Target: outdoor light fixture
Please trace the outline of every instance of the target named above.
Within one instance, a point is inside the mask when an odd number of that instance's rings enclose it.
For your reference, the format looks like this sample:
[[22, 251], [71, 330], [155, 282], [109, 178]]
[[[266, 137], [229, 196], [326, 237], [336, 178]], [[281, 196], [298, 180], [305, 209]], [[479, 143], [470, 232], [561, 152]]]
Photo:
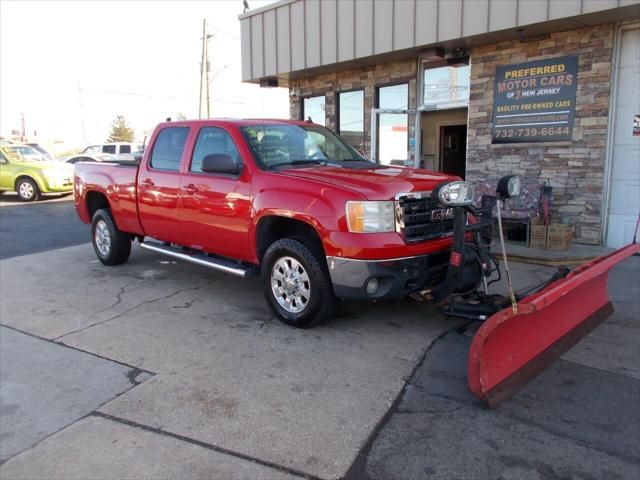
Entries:
[[517, 175], [509, 175], [501, 178], [498, 183], [496, 190], [500, 197], [504, 199], [514, 197], [520, 195], [521, 183], [521, 178]]

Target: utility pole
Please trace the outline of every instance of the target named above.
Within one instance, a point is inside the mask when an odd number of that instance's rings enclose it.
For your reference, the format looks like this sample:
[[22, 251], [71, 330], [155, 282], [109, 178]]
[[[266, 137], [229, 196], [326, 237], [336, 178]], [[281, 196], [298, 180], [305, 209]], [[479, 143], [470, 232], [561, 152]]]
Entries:
[[206, 100], [206, 112], [207, 118], [210, 118], [210, 99], [209, 76], [210, 65], [208, 57], [208, 39], [215, 35], [208, 35], [206, 29], [206, 19], [203, 19], [202, 34], [202, 44], [200, 76], [199, 108], [199, 118], [203, 118], [203, 96]]
[[23, 144], [26, 140], [26, 136], [25, 119], [25, 115], [22, 111], [21, 113], [21, 141]]
[[80, 108], [81, 118], [81, 122], [83, 142], [86, 146], [87, 141], [86, 136], [85, 113], [84, 108], [83, 95], [80, 83], [80, 81], [77, 82], [78, 91], [78, 95]]

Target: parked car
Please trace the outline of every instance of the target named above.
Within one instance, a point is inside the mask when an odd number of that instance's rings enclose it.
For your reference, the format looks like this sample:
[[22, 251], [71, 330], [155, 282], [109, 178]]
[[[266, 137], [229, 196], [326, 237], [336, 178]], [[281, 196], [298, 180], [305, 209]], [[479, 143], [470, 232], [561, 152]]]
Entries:
[[94, 153], [96, 154], [82, 154], [74, 155], [65, 159], [65, 163], [74, 164], [78, 162], [110, 162], [117, 161], [116, 156], [108, 154]]
[[18, 144], [10, 144], [0, 146], [0, 192], [15, 191], [21, 200], [27, 202], [39, 199], [41, 194], [52, 193], [69, 193], [73, 191], [73, 167], [63, 162], [45, 160], [39, 153], [30, 146]]
[[112, 142], [109, 143], [90, 145], [83, 149], [80, 153], [87, 154], [92, 154], [101, 153], [113, 155], [115, 156], [117, 160], [133, 160], [135, 156], [132, 154], [139, 149], [138, 146], [132, 143], [124, 142]]

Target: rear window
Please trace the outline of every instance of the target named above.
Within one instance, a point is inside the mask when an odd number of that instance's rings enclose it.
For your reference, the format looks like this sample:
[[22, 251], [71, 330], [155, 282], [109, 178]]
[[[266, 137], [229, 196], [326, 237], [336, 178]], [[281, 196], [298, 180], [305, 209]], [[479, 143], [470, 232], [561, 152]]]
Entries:
[[178, 171], [180, 166], [183, 151], [189, 131], [189, 127], [169, 127], [160, 131], [155, 141], [150, 160], [150, 166], [155, 169], [174, 171]]
[[129, 145], [121, 145], [120, 148], [120, 153], [122, 154], [126, 154], [131, 153], [131, 146]]

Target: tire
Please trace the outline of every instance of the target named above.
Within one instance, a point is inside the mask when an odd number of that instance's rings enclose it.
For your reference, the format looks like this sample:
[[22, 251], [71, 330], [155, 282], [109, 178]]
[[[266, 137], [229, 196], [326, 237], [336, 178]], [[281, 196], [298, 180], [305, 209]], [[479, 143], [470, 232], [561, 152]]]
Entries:
[[281, 321], [289, 325], [300, 328], [310, 328], [328, 319], [335, 313], [337, 304], [325, 258], [321, 249], [309, 240], [301, 238], [285, 238], [276, 241], [268, 248], [263, 258], [261, 272], [265, 297], [268, 304]]
[[16, 192], [20, 200], [24, 202], [31, 202], [39, 199], [41, 195], [40, 189], [35, 181], [30, 178], [24, 178], [19, 180], [16, 184]]
[[126, 262], [130, 256], [132, 239], [131, 241], [131, 236], [118, 230], [112, 218], [108, 209], [98, 209], [93, 216], [91, 230], [94, 250], [98, 258], [104, 265], [111, 266], [119, 265]]

